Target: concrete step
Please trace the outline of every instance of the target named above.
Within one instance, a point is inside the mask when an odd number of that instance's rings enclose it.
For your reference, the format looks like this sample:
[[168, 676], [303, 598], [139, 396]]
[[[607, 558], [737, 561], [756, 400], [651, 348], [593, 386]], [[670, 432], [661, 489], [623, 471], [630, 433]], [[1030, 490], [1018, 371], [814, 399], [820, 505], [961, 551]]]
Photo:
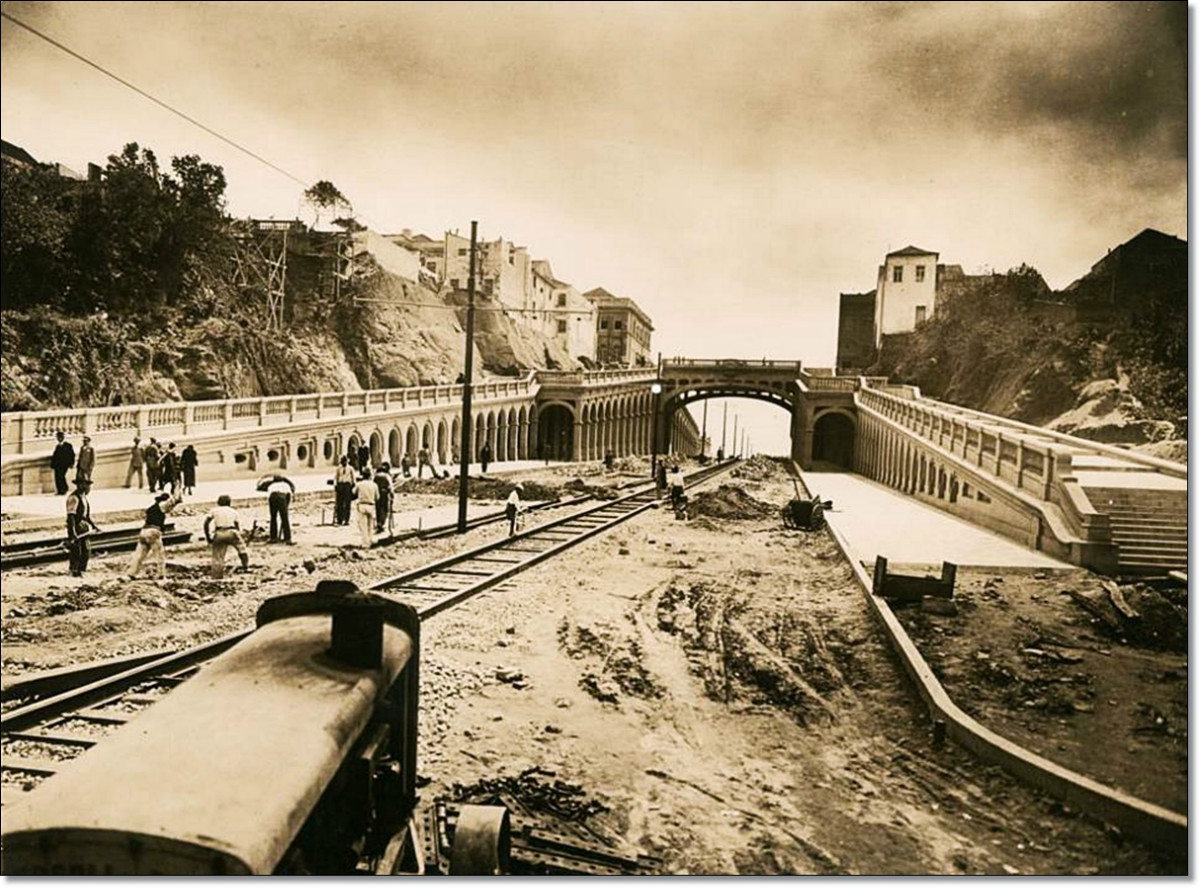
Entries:
[[1133, 558], [1117, 558], [1117, 569], [1126, 570], [1134, 568], [1143, 570], [1150, 569], [1165, 572], [1171, 570], [1183, 570], [1186, 563], [1177, 558], [1146, 558], [1140, 556]]
[[1131, 559], [1138, 560], [1181, 559], [1186, 560], [1187, 555], [1186, 551], [1157, 547], [1133, 546], [1117, 546], [1120, 560]]
[[1166, 545], [1186, 547], [1188, 540], [1186, 534], [1168, 535], [1146, 534], [1119, 534], [1113, 533], [1113, 540], [1123, 540], [1131, 542], [1140, 540], [1149, 545]]
[[1128, 519], [1180, 521], [1186, 521], [1187, 515], [1186, 511], [1181, 510], [1123, 509], [1117, 509], [1105, 506], [1096, 506], [1097, 510], [1116, 519]]
[[1176, 528], [1186, 528], [1189, 524], [1184, 516], [1156, 515], [1151, 516], [1143, 515], [1117, 515], [1109, 514], [1110, 526], [1158, 526]]

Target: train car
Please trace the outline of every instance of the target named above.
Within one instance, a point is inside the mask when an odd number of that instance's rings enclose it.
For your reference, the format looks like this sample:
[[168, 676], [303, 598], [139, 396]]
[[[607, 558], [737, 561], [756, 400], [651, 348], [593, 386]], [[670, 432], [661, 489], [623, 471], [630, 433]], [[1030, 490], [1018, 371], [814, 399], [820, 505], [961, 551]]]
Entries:
[[4, 811], [0, 849], [0, 869], [6, 875], [87, 875], [344, 874], [358, 872], [421, 872], [422, 846], [415, 816], [419, 621], [413, 609], [336, 582], [320, 584], [315, 592], [274, 598], [260, 607], [257, 630], [29, 795], [29, 799]]

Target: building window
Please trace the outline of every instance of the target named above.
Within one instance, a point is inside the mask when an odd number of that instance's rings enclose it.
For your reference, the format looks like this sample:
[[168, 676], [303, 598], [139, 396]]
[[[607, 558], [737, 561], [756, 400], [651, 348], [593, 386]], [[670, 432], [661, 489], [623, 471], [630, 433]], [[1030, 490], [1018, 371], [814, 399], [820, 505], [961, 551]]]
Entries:
[[600, 329], [604, 330], [608, 330], [608, 320], [600, 320]]
[[567, 321], [560, 319], [557, 323], [557, 327], [558, 333], [563, 334], [567, 333]]
[[459, 283], [460, 283], [459, 279], [455, 278], [450, 281], [451, 288], [456, 290], [459, 289]]
[[926, 321], [926, 306], [922, 305], [917, 305], [915, 311], [915, 324], [919, 326]]
[[898, 265], [893, 267], [893, 282], [899, 283], [903, 281], [903, 267]]
[[565, 307], [567, 304], [567, 297], [565, 293], [560, 293], [557, 297], [557, 307]]
[[461, 257], [466, 256], [468, 252], [468, 248], [459, 248], [457, 251], [457, 255]]
[[919, 283], [923, 282], [925, 278], [925, 265], [917, 265], [915, 268], [915, 281]]
[[621, 330], [623, 327], [623, 322], [620, 320], [614, 320], [614, 330]]

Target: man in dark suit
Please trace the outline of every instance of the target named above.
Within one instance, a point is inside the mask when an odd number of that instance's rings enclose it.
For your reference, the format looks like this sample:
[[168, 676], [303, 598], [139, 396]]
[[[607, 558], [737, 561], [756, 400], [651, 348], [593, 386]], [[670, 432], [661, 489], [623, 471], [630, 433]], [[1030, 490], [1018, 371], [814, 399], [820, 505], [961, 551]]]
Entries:
[[75, 452], [73, 447], [65, 438], [64, 434], [61, 430], [56, 433], [57, 444], [51, 459], [51, 466], [54, 472], [56, 493], [65, 496], [68, 492], [67, 471], [75, 464]]

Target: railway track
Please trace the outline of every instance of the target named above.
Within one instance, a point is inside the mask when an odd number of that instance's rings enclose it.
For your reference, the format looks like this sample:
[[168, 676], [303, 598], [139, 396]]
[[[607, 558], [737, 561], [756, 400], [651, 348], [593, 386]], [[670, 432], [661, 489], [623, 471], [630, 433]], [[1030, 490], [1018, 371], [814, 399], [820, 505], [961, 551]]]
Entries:
[[[7, 544], [0, 554], [0, 570], [66, 559], [66, 537], [41, 537], [34, 539]], [[93, 555], [112, 552], [131, 551], [136, 547], [141, 526], [94, 532], [89, 538]], [[189, 542], [193, 535], [190, 531], [177, 530], [171, 522], [164, 527], [163, 540], [164, 547]]]
[[[0, 784], [0, 805], [8, 806], [36, 787], [196, 673], [204, 663], [236, 644], [253, 630], [247, 629], [186, 650], [134, 664], [120, 672], [98, 675], [94, 664], [58, 674], [55, 679], [38, 687], [43, 699], [7, 710], [0, 717], [2, 780]], [[501, 540], [487, 543], [410, 571], [380, 580], [366, 589], [413, 606], [421, 620], [429, 619], [655, 506], [659, 503], [654, 487], [647, 484], [629, 494], [538, 525]], [[696, 470], [686, 478], [690, 487], [732, 467], [734, 460]]]

